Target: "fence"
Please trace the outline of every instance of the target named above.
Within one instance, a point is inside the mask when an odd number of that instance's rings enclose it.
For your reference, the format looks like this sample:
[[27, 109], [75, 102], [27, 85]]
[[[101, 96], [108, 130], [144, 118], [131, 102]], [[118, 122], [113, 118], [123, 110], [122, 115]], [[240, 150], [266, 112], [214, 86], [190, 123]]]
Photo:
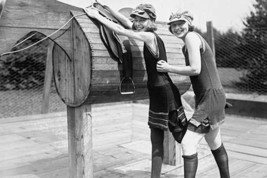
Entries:
[[[60, 99], [53, 84], [53, 77], [51, 83], [51, 88], [48, 95], [44, 85], [45, 79], [45, 73], [47, 69], [50, 49], [49, 40], [46, 40], [30, 48], [16, 53], [1, 56], [0, 61], [0, 119], [3, 118], [26, 115], [39, 114], [46, 112], [51, 112], [66, 111], [66, 106]], [[247, 94], [256, 93], [260, 95], [266, 95], [267, 91], [267, 44], [266, 37], [267, 33], [266, 29], [259, 29], [255, 35], [241, 34], [230, 32], [218, 35], [211, 30], [205, 36], [209, 42], [214, 38], [214, 45], [210, 45], [215, 48], [215, 53], [220, 76], [226, 92], [237, 93], [243, 93]], [[14, 46], [12, 51], [20, 50], [38, 41], [43, 38], [42, 34], [36, 33], [30, 33], [18, 41]], [[46, 105], [49, 104], [47, 109]]]
[[[209, 33], [205, 35], [208, 41], [215, 40], [210, 44], [214, 44], [216, 60], [217, 65], [222, 83], [226, 91], [227, 92], [243, 94], [248, 94], [267, 95], [267, 33], [266, 28], [249, 29], [249, 28], [240, 33], [229, 31], [223, 34]], [[207, 28], [211, 28], [208, 24]]]
[[[1, 107], [0, 118], [46, 113], [47, 112], [52, 112], [65, 111], [66, 107], [57, 94], [54, 84], [52, 75], [52, 64], [48, 62], [51, 51], [51, 47], [49, 45], [49, 40], [45, 40], [32, 47], [22, 51], [16, 52], [37, 42], [45, 37], [41, 34], [37, 32], [33, 32], [28, 34], [17, 42], [11, 50], [10, 54], [5, 55], [0, 57], [0, 109]], [[44, 84], [45, 80], [45, 72], [49, 72], [51, 81], [49, 80], [45, 82], [51, 82], [45, 85], [47, 86], [51, 85], [47, 91]], [[46, 67], [49, 63], [50, 67]], [[50, 69], [50, 71], [45, 71]]]

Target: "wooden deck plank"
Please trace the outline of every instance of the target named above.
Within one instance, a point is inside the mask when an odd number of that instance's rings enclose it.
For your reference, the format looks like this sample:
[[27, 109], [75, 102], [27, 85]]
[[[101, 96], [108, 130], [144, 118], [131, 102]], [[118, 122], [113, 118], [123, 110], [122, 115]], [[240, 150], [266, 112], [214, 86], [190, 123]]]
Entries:
[[59, 118], [59, 120], [54, 119], [53, 121], [49, 122], [49, 120], [44, 120], [39, 122], [34, 121], [24, 122], [20, 122], [13, 124], [7, 123], [0, 126], [0, 135], [4, 135], [12, 133], [14, 134], [19, 133], [35, 131], [38, 131], [46, 129], [53, 130], [53, 128], [57, 128], [62, 126], [62, 122], [64, 122], [65, 118], [61, 120], [61, 118]]
[[19, 135], [15, 134], [11, 134], [7, 135], [1, 135], [0, 138], [0, 145], [5, 144], [12, 143], [16, 142], [15, 143], [25, 139], [25, 138]]
[[244, 160], [237, 159], [232, 157], [230, 152], [229, 157], [230, 157], [229, 164], [230, 173], [231, 177], [234, 177], [238, 175], [243, 175], [241, 176], [242, 178], [244, 177], [242, 176], [246, 174], [244, 172], [248, 169], [258, 164], [256, 164], [252, 162]]
[[[68, 160], [66, 113], [55, 113], [54, 118], [52, 114], [43, 115], [43, 119], [40, 115], [30, 117], [26, 116], [0, 120], [0, 139], [0, 178], [15, 178], [67, 178]], [[151, 158], [150, 132], [147, 123], [148, 109], [148, 105], [130, 103], [123, 105], [119, 104], [111, 105], [98, 105], [93, 108], [93, 148], [94, 170], [94, 177], [97, 178], [107, 177], [112, 178], [145, 178], [150, 177], [150, 156]], [[267, 177], [267, 148], [266, 135], [267, 121], [231, 115], [227, 115], [226, 121], [222, 126], [222, 135], [224, 143], [229, 155], [231, 176], [234, 178], [260, 178]], [[199, 147], [199, 165], [197, 174], [197, 178], [210, 178], [219, 177], [217, 166], [207, 145], [203, 139]], [[163, 165], [162, 177], [167, 178], [183, 178], [183, 164], [174, 166]]]
[[229, 156], [230, 156], [237, 159], [242, 160], [248, 161], [260, 164], [267, 164], [267, 161], [266, 157], [256, 156], [253, 154], [253, 152], [249, 154], [237, 152], [233, 152], [230, 150], [228, 151]]
[[234, 178], [241, 178], [239, 177], [246, 178], [266, 178], [267, 172], [267, 165], [255, 164], [255, 165], [250, 167], [243, 171], [238, 173], [231, 177]]
[[[66, 169], [67, 168], [68, 158], [66, 153], [65, 155], [61, 155], [57, 157], [48, 159], [38, 160], [29, 164], [21, 164], [17, 167], [15, 169], [12, 167], [8, 167], [2, 171], [5, 174], [0, 174], [1, 178], [3, 176], [20, 175], [27, 174], [31, 172], [33, 173], [35, 172], [40, 175], [41, 174], [45, 174], [48, 172], [56, 171], [57, 170], [62, 169]], [[54, 166], [51, 166], [52, 165]]]
[[25, 122], [33, 120], [35, 121], [42, 120], [42, 121], [46, 119], [50, 119], [54, 118], [58, 119], [60, 117], [64, 117], [66, 120], [66, 112], [54, 112], [56, 113], [40, 114], [33, 115], [19, 116], [15, 117], [3, 118], [0, 120], [1, 124], [2, 125], [6, 123], [16, 123], [14, 124], [21, 122]]
[[53, 147], [49, 145], [39, 145], [35, 144], [31, 145], [31, 144], [27, 147], [26, 147], [18, 149], [12, 149], [8, 151], [5, 151], [5, 154], [1, 154], [1, 160], [2, 162], [0, 167], [4, 166], [4, 164], [3, 163], [8, 160], [12, 160], [13, 159], [18, 160], [21, 162], [25, 162], [29, 161], [42, 159], [47, 158], [51, 158], [59, 155], [62, 154], [60, 151]]
[[225, 145], [226, 149], [230, 151], [244, 154], [249, 156], [252, 155], [256, 157], [259, 157], [266, 158], [266, 164], [267, 162], [267, 150], [264, 148], [254, 147], [256, 146], [250, 145], [249, 146], [247, 145], [236, 144], [228, 143], [223, 144]]

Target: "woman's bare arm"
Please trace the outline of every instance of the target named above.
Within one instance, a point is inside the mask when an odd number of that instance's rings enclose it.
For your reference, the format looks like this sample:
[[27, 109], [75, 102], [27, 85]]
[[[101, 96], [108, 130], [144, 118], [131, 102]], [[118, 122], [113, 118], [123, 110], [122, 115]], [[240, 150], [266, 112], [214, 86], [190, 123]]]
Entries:
[[160, 60], [157, 65], [157, 70], [160, 72], [167, 72], [176, 73], [181, 75], [192, 76], [197, 75], [200, 73], [201, 69], [201, 58], [200, 51], [201, 41], [199, 37], [196, 34], [192, 33], [188, 33], [185, 40], [186, 48], [188, 50], [189, 60], [190, 65], [188, 66], [179, 66], [169, 65], [166, 61]]
[[92, 7], [87, 7], [89, 8], [84, 9], [88, 16], [89, 16], [96, 19], [101, 23], [108, 27], [110, 29], [118, 34], [126, 36], [130, 38], [133, 38], [138, 40], [143, 41], [147, 44], [150, 45], [153, 41], [155, 37], [153, 33], [145, 32], [136, 32], [132, 30], [127, 29], [122, 26], [111, 21], [107, 19], [101, 15], [99, 13], [96, 9]]

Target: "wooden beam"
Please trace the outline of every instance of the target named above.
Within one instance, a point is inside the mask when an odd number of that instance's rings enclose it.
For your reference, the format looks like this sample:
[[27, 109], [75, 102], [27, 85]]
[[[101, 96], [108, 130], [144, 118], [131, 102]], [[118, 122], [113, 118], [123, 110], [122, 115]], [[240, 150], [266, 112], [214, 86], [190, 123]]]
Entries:
[[47, 113], [48, 113], [49, 107], [49, 100], [51, 85], [53, 73], [52, 60], [52, 52], [54, 44], [55, 43], [51, 40], [48, 40], [47, 56], [46, 61], [45, 77], [44, 86], [43, 98], [41, 112], [42, 114]]
[[213, 52], [213, 53], [215, 57], [215, 48], [214, 39], [213, 26], [211, 21], [208, 21], [206, 25], [207, 25], [207, 41], [211, 48]]
[[69, 170], [69, 178], [93, 178], [93, 174], [92, 143], [92, 124], [91, 105], [83, 105], [79, 107], [67, 107], [68, 132], [68, 138]]
[[176, 142], [173, 137], [170, 131], [165, 131], [164, 134], [164, 164], [172, 165], [174, 166], [181, 163], [181, 155], [180, 146], [176, 145]]

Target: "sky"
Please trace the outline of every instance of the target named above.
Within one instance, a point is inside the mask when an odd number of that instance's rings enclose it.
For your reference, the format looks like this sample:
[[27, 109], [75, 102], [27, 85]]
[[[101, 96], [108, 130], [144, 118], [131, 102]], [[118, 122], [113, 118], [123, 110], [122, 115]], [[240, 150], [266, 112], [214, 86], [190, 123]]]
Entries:
[[[150, 3], [155, 7], [157, 15], [157, 20], [160, 21], [167, 22], [171, 13], [171, 12], [175, 12], [178, 10], [189, 10], [194, 17], [193, 25], [201, 29], [202, 31], [206, 31], [206, 25], [207, 21], [211, 21], [214, 27], [221, 32], [225, 32], [230, 29], [234, 31], [238, 31], [242, 30], [243, 26], [243, 22], [253, 9], [253, 5], [255, 2], [255, 0], [98, 0], [99, 3], [105, 4], [116, 10], [127, 7], [131, 7], [133, 8], [142, 3]], [[57, 0], [62, 2], [80, 7], [85, 7], [91, 4], [94, 0]]]

